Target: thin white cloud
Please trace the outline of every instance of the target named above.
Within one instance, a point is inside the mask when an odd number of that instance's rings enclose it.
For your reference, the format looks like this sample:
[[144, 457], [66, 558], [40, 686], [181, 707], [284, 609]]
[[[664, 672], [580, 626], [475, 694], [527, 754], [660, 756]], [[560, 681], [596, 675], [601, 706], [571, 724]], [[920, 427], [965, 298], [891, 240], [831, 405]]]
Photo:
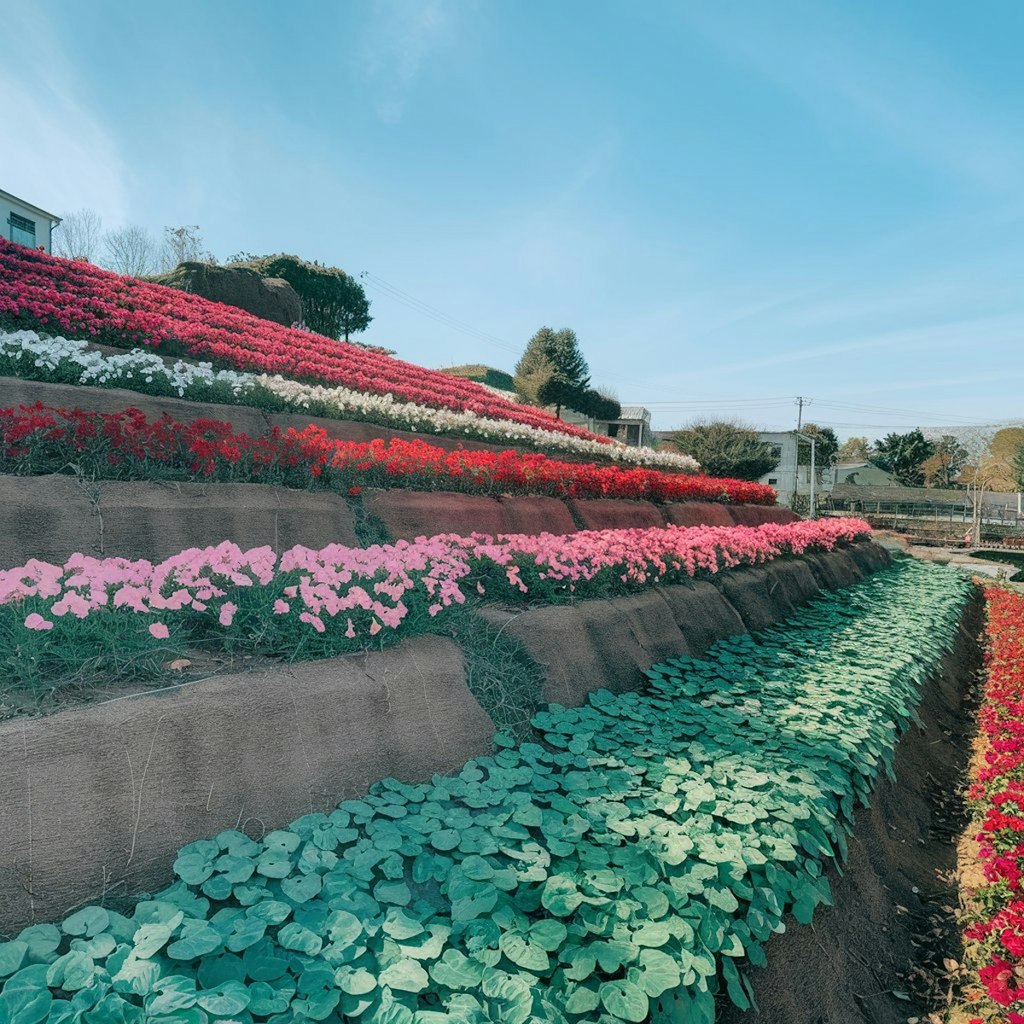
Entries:
[[375, 94], [374, 105], [378, 118], [387, 123], [397, 123], [402, 120], [410, 95], [427, 65], [452, 44], [456, 37], [456, 21], [451, 3], [444, 0], [375, 0], [360, 51], [360, 62]]
[[[84, 100], [82, 86], [54, 31], [43, 15], [25, 3], [9, 10], [4, 18], [12, 19], [10, 35], [21, 43], [0, 65], [0, 93], [4, 98], [4, 108], [13, 117], [0, 179], [0, 187], [59, 215], [85, 207], [97, 211], [108, 224], [122, 221], [125, 208], [125, 164], [111, 134]], [[17, 53], [30, 54], [23, 64]]]
[[[718, 376], [724, 378], [746, 371], [811, 362], [830, 362], [840, 356], [879, 350], [901, 355], [927, 348], [934, 354], [952, 349], [966, 353], [973, 350], [982, 342], [990, 352], [1000, 344], [1019, 345], [1024, 336], [1024, 315], [974, 318], [913, 327], [867, 335], [845, 341], [831, 342], [784, 351], [776, 351], [770, 355], [751, 360], [737, 359], [728, 363], [696, 370], [690, 374], [690, 379]], [[766, 339], [761, 347], [773, 347]]]

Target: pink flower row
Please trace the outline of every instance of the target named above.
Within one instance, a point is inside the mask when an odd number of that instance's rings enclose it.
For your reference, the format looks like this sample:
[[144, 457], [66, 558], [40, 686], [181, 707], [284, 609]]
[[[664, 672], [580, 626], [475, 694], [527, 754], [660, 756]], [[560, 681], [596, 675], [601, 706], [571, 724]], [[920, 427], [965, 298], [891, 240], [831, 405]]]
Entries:
[[279, 633], [298, 628], [343, 636], [347, 641], [399, 628], [410, 617], [434, 616], [445, 607], [484, 595], [505, 600], [525, 594], [540, 600], [628, 591], [812, 550], [827, 550], [870, 534], [870, 526], [861, 520], [826, 520], [749, 527], [676, 527], [579, 532], [571, 535], [439, 536], [362, 549], [331, 545], [319, 551], [299, 546], [277, 557], [269, 546], [243, 551], [229, 541], [207, 549], [189, 549], [160, 563], [74, 554], [62, 567], [35, 560], [0, 573], [0, 606], [19, 609], [25, 629], [46, 632], [60, 624], [121, 610], [145, 616], [142, 622], [155, 639], [167, 639], [180, 619], [184, 628], [200, 620], [238, 638], [251, 632], [254, 622], [272, 622]]

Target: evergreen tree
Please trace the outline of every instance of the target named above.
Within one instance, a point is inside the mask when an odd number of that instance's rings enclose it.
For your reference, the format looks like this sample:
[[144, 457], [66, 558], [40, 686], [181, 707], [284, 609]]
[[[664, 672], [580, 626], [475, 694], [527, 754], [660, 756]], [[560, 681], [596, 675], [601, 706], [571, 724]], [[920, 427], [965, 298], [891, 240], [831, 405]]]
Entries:
[[905, 434], [891, 433], [875, 444], [876, 454], [869, 460], [872, 464], [892, 474], [898, 483], [907, 486], [921, 486], [924, 482], [923, 464], [934, 454], [934, 445], [925, 439], [919, 428]]
[[1012, 461], [1012, 466], [1014, 489], [1018, 491], [1024, 491], [1024, 443], [1014, 453]]
[[560, 417], [562, 407], [566, 406], [587, 413], [587, 406], [594, 403], [588, 392], [590, 381], [588, 365], [581, 351], [574, 331], [566, 327], [556, 332], [544, 326], [532, 338], [516, 368], [516, 380], [517, 392], [541, 405], [556, 405], [556, 416]]
[[580, 412], [596, 420], [607, 421], [618, 420], [621, 416], [621, 406], [618, 400], [595, 389], [589, 389], [581, 394], [582, 405], [576, 408]]
[[590, 383], [589, 368], [579, 346], [575, 333], [570, 328], [563, 328], [554, 334], [547, 348], [548, 357], [552, 365], [552, 375], [539, 391], [542, 402], [556, 405], [556, 416], [560, 418], [562, 405], [585, 412], [582, 407], [588, 405], [587, 392]]

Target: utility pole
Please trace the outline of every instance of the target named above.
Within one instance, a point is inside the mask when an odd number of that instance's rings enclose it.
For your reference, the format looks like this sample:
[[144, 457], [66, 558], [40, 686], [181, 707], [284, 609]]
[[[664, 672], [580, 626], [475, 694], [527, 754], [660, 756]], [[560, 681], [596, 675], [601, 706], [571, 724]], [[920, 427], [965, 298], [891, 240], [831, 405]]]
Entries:
[[812, 404], [812, 399], [801, 396], [797, 396], [795, 403], [798, 408], [798, 412], [797, 433], [802, 429], [802, 417], [804, 406]]
[[[794, 468], [793, 499], [794, 506], [797, 502], [799, 487], [799, 474], [800, 470], [799, 459], [799, 444], [801, 439], [808, 440], [805, 436], [801, 434], [804, 405], [811, 405], [812, 399], [801, 396], [797, 396], [795, 400], [798, 410], [798, 420], [795, 433], [796, 439], [796, 464]], [[812, 473], [810, 502], [811, 508], [811, 515], [813, 516], [814, 495], [813, 490], [813, 469], [814, 447], [812, 441]]]

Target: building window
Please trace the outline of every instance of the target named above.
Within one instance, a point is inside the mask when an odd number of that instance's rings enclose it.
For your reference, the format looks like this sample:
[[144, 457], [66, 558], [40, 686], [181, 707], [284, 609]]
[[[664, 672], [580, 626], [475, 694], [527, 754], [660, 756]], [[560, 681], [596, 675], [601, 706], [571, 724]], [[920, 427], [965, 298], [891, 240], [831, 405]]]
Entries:
[[778, 478], [769, 478], [768, 483], [768, 484], [773, 486], [778, 484]]
[[34, 248], [36, 244], [35, 222], [12, 212], [9, 217], [10, 237], [12, 241], [25, 246]]
[[780, 460], [782, 455], [782, 446], [777, 444], [771, 445], [771, 456], [777, 460]]
[[620, 424], [615, 422], [610, 422], [608, 425], [608, 436], [613, 438], [617, 438], [619, 433]]

